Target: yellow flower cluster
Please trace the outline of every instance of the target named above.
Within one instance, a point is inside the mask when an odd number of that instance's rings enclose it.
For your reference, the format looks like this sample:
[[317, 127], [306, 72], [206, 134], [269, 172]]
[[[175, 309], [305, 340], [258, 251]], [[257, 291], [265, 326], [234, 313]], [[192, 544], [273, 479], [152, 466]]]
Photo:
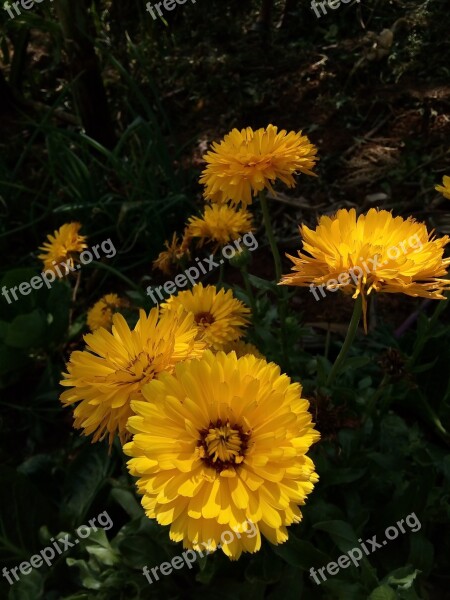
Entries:
[[[251, 311], [229, 291], [199, 284], [190, 290], [181, 292], [147, 314], [142, 310], [133, 329], [118, 311], [126, 303], [114, 293], [104, 296], [88, 312], [88, 324], [93, 332], [85, 336], [86, 349], [72, 353], [64, 374], [62, 404], [73, 407], [74, 425], [96, 441], [108, 438], [110, 445], [117, 434], [129, 459], [128, 468], [136, 478], [146, 516], [170, 527], [170, 538], [191, 549], [221, 550], [229, 557], [236, 560], [242, 552], [258, 552], [262, 535], [275, 545], [288, 540], [287, 526], [302, 521], [301, 509], [318, 479], [313, 461], [306, 454], [319, 438], [300, 384], [292, 382], [275, 363], [266, 360], [256, 347], [242, 341]], [[293, 271], [281, 278], [280, 285], [319, 286], [361, 297], [365, 314], [367, 297], [374, 292], [398, 293], [440, 299], [450, 286], [446, 271], [450, 260], [442, 256], [449, 236], [438, 239], [412, 218], [394, 217], [389, 211], [372, 209], [360, 216], [352, 209], [321, 217], [315, 230], [302, 224], [303, 249], [292, 260]], [[196, 239], [199, 247], [208, 241], [218, 247], [253, 229], [252, 218], [246, 209], [253, 197], [279, 179], [291, 188], [297, 173], [313, 174], [317, 150], [304, 135], [270, 126], [264, 129], [234, 129], [205, 156], [206, 167], [201, 176], [205, 199], [211, 201], [200, 217], [190, 217], [181, 242], [175, 233], [153, 265], [167, 274], [189, 255], [190, 240]], [[43, 248], [45, 265], [72, 257], [83, 248], [84, 238], [78, 234], [79, 225], [71, 223], [60, 229]], [[256, 536], [239, 535], [224, 543], [224, 531], [244, 531], [249, 521], [255, 526]], [[436, 188], [450, 198], [450, 178], [444, 177], [444, 188]], [[356, 270], [361, 274], [358, 278], [341, 277]]]

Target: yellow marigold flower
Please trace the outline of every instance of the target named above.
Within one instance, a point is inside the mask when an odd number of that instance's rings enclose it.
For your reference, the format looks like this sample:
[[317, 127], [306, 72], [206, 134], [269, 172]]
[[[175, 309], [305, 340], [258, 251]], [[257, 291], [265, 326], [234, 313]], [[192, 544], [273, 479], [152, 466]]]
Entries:
[[128, 306], [128, 302], [117, 295], [113, 293], [114, 294], [108, 294], [104, 296], [99, 300], [88, 310], [87, 317], [87, 322], [88, 326], [92, 332], [102, 327], [106, 329], [110, 330], [112, 325], [112, 317], [117, 311], [117, 309]]
[[287, 255], [294, 264], [292, 273], [283, 276], [280, 285], [308, 286], [317, 299], [321, 297], [315, 288], [352, 293], [354, 299], [362, 294], [364, 317], [366, 317], [366, 296], [372, 292], [398, 293], [435, 299], [446, 299], [441, 293], [450, 286], [450, 280], [444, 278], [450, 259], [443, 259], [444, 248], [450, 241], [448, 236], [437, 239], [427, 231], [426, 225], [410, 218], [394, 217], [389, 211], [373, 209], [357, 218], [355, 209], [341, 209], [332, 217], [322, 215], [315, 230], [311, 230], [305, 224], [300, 227], [304, 253], [298, 252], [298, 258]]
[[435, 188], [437, 191], [443, 194], [445, 198], [450, 199], [450, 176], [444, 176], [443, 179], [443, 185], [437, 185]]
[[240, 202], [245, 206], [252, 203], [252, 198], [265, 188], [272, 190], [271, 184], [278, 178], [289, 187], [294, 187], [295, 183], [293, 175], [299, 172], [314, 175], [312, 171], [315, 165], [317, 149], [301, 131], [297, 133], [292, 131], [288, 133], [284, 130], [279, 131], [275, 125], [253, 131], [250, 127], [240, 130], [234, 129], [219, 143], [212, 143], [212, 150], [202, 157], [208, 163], [199, 181], [205, 185], [204, 197], [220, 204], [229, 201], [234, 205]]
[[189, 240], [188, 236], [184, 236], [180, 243], [176, 233], [174, 233], [171, 242], [167, 241], [165, 243], [166, 250], [161, 252], [153, 262], [153, 268], [158, 269], [166, 275], [170, 275], [172, 272], [174, 267], [178, 266], [183, 257], [185, 256], [189, 257], [189, 251], [188, 246]]
[[177, 365], [173, 375], [163, 374], [159, 381], [150, 382], [143, 390], [144, 401], [134, 401], [131, 406], [136, 414], [129, 419], [128, 427], [134, 437], [123, 449], [131, 458], [128, 463], [131, 474], [139, 478], [137, 484], [147, 516], [163, 525], [170, 525], [170, 538], [193, 550], [214, 551], [220, 548], [230, 559], [237, 559], [242, 552], [257, 552], [261, 546], [261, 533], [273, 544], [281, 544], [288, 539], [287, 526], [302, 521], [301, 507], [318, 480], [313, 461], [305, 454], [320, 437], [313, 424], [308, 401], [301, 397], [301, 385], [290, 380], [276, 364], [248, 355], [238, 359], [233, 352], [229, 354], [206, 351], [201, 359]]
[[239, 358], [248, 354], [250, 354], [258, 358], [265, 358], [263, 354], [259, 351], [257, 347], [250, 343], [245, 342], [241, 340], [238, 340], [225, 345], [223, 351], [226, 353], [235, 352], [237, 357]]
[[111, 444], [117, 432], [123, 444], [127, 436], [126, 427], [127, 418], [132, 414], [130, 403], [132, 399], [140, 399], [142, 386], [166, 371], [171, 372], [177, 362], [201, 356], [205, 348], [205, 343], [197, 339], [198, 330], [194, 323], [193, 316], [182, 311], [174, 312], [159, 316], [158, 308], [153, 308], [147, 317], [146, 312], [140, 309], [140, 317], [134, 329], [130, 329], [123, 316], [117, 313], [113, 317], [112, 334], [103, 328], [84, 336], [87, 348], [83, 351], [76, 351], [71, 354], [61, 385], [71, 388], [63, 392], [60, 399], [65, 406], [77, 403], [74, 413], [74, 427], [84, 429], [85, 436], [94, 433], [93, 442], [101, 440], [108, 435]]
[[58, 230], [55, 230], [53, 235], [49, 234], [45, 243], [38, 249], [44, 252], [37, 257], [44, 262], [44, 268], [47, 270], [55, 271], [55, 267], [63, 262], [73, 268], [74, 266], [74, 261], [83, 250], [87, 248], [86, 240], [86, 236], [80, 235], [79, 232], [82, 224], [75, 222], [63, 224]]
[[188, 222], [187, 235], [190, 237], [200, 238], [199, 246], [202, 246], [205, 241], [211, 241], [216, 242], [216, 249], [220, 246], [224, 246], [229, 242], [237, 239], [242, 235], [254, 231], [252, 220], [252, 216], [247, 210], [235, 210], [227, 205], [214, 205], [210, 206], [206, 206], [202, 217], [191, 217]]
[[222, 289], [218, 292], [215, 286], [211, 285], [204, 287], [200, 282], [190, 290], [179, 292], [176, 296], [172, 296], [161, 307], [163, 313], [179, 309], [180, 306], [186, 311], [193, 314], [196, 323], [199, 328], [201, 337], [205, 340], [207, 344], [216, 350], [221, 350], [226, 343], [239, 339], [243, 334], [243, 328], [248, 325], [250, 310], [243, 303], [234, 297], [231, 290], [226, 291]]

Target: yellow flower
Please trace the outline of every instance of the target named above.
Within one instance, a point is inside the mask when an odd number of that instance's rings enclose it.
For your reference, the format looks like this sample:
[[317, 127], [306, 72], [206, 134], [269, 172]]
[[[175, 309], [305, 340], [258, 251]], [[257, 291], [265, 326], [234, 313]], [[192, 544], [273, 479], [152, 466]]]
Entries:
[[224, 246], [229, 242], [237, 239], [243, 234], [254, 231], [252, 220], [252, 216], [247, 210], [235, 210], [227, 205], [215, 205], [211, 206], [206, 206], [202, 217], [191, 217], [188, 222], [187, 235], [190, 237], [200, 238], [199, 246], [202, 246], [205, 240], [216, 242], [216, 249], [220, 246]]
[[204, 287], [201, 283], [196, 285], [190, 290], [180, 292], [175, 296], [171, 296], [166, 303], [161, 305], [162, 313], [178, 310], [180, 306], [186, 311], [193, 314], [196, 323], [200, 330], [201, 337], [205, 340], [207, 344], [216, 350], [221, 350], [226, 343], [239, 339], [243, 334], [243, 328], [248, 325], [250, 309], [234, 297], [231, 290], [226, 291], [222, 289], [218, 292], [215, 286], [211, 285]]
[[112, 318], [117, 309], [128, 306], [128, 302], [115, 294], [107, 294], [99, 300], [88, 310], [87, 317], [87, 322], [88, 326], [92, 332], [102, 327], [110, 330], [112, 325]]
[[47, 241], [38, 249], [44, 252], [37, 257], [44, 262], [44, 269], [55, 272], [55, 267], [63, 262], [73, 268], [74, 266], [74, 261], [83, 250], [87, 248], [86, 240], [86, 236], [80, 235], [79, 232], [82, 224], [75, 222], [63, 224], [52, 236], [50, 233], [47, 237]]
[[288, 539], [287, 526], [302, 521], [299, 505], [303, 505], [318, 479], [313, 462], [306, 454], [313, 443], [319, 439], [319, 434], [313, 427], [308, 401], [300, 397], [302, 389], [299, 383], [292, 383], [277, 365], [248, 355], [238, 359], [233, 352], [229, 354], [206, 351], [201, 359], [177, 365], [173, 375], [163, 374], [159, 381], [153, 381], [142, 390], [145, 401], [132, 402], [132, 409], [137, 414], [129, 419], [128, 426], [133, 435], [133, 440], [124, 446], [124, 452], [133, 458], [127, 463], [131, 474], [139, 478], [137, 484], [147, 516], [163, 525], [170, 525], [170, 538], [193, 550], [214, 551], [219, 548], [232, 559], [237, 559], [243, 551], [257, 552], [261, 545], [261, 534], [274, 544], [281, 544]]
[[443, 194], [445, 198], [450, 199], [450, 176], [444, 176], [443, 179], [443, 185], [437, 185], [435, 188], [437, 191]]
[[[357, 218], [355, 210], [341, 209], [332, 217], [322, 216], [315, 231], [304, 225], [300, 227], [304, 253], [298, 252], [299, 259], [288, 255], [294, 264], [292, 273], [283, 276], [280, 285], [308, 286], [318, 300], [326, 294], [323, 290], [334, 291], [341, 289], [355, 298], [362, 294], [364, 317], [366, 320], [366, 296], [372, 292], [403, 293], [408, 295], [439, 299], [446, 299], [441, 293], [450, 286], [450, 280], [441, 278], [446, 274], [450, 259], [443, 259], [443, 248], [450, 240], [448, 235], [436, 240], [428, 231], [425, 224], [417, 222], [412, 218], [393, 217], [391, 213], [384, 210], [370, 209], [368, 213]], [[321, 288], [320, 293], [314, 288]]]
[[248, 354], [250, 354], [258, 358], [264, 358], [263, 354], [259, 351], [257, 347], [250, 343], [239, 340], [225, 345], [223, 351], [226, 353], [235, 352], [237, 357], [239, 358]]
[[93, 442], [100, 440], [108, 435], [110, 445], [117, 432], [122, 442], [126, 439], [126, 422], [132, 411], [130, 405], [131, 399], [140, 399], [142, 386], [166, 371], [171, 372], [177, 362], [201, 356], [205, 348], [204, 342], [197, 340], [198, 330], [191, 315], [179, 311], [164, 315], [158, 320], [159, 312], [156, 307], [147, 315], [142, 309], [134, 331], [130, 329], [123, 316], [117, 313], [113, 317], [112, 334], [102, 327], [93, 333], [85, 335], [86, 350], [72, 352], [61, 386], [70, 387], [61, 396], [62, 403], [67, 406], [77, 403], [74, 413], [74, 427], [84, 429], [85, 436], [94, 433]]
[[199, 182], [205, 185], [204, 197], [220, 204], [229, 201], [234, 205], [242, 202], [244, 207], [252, 203], [252, 198], [265, 188], [272, 190], [271, 184], [278, 178], [291, 188], [296, 184], [293, 175], [299, 172], [314, 175], [312, 171], [315, 165], [317, 149], [309, 140], [307, 136], [292, 131], [288, 133], [284, 130], [279, 131], [276, 126], [271, 125], [254, 131], [249, 127], [240, 131], [234, 128], [220, 143], [213, 143], [212, 149], [203, 157], [207, 163]]
[[153, 262], [153, 268], [158, 269], [166, 275], [170, 275], [172, 273], [173, 267], [177, 267], [184, 256], [189, 257], [189, 250], [188, 248], [189, 238], [185, 235], [179, 243], [177, 235], [175, 232], [171, 242], [167, 241], [165, 243], [167, 250], [161, 252]]

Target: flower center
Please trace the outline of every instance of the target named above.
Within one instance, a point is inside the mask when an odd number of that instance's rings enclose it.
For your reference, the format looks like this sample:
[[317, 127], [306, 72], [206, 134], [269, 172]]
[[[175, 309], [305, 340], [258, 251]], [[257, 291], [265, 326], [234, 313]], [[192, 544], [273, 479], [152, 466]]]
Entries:
[[220, 472], [231, 467], [239, 465], [243, 462], [248, 445], [250, 435], [243, 432], [242, 428], [238, 425], [231, 425], [228, 421], [224, 424], [220, 419], [215, 423], [210, 423], [209, 427], [200, 431], [200, 439], [198, 444], [200, 456], [206, 464]]
[[141, 352], [129, 365], [126, 370], [131, 376], [134, 381], [138, 380], [142, 384], [146, 384], [154, 378], [155, 374], [155, 369], [153, 365], [149, 356], [145, 352]]
[[210, 312], [201, 312], [195, 315], [195, 322], [200, 326], [204, 327], [214, 323], [215, 320], [213, 316]]

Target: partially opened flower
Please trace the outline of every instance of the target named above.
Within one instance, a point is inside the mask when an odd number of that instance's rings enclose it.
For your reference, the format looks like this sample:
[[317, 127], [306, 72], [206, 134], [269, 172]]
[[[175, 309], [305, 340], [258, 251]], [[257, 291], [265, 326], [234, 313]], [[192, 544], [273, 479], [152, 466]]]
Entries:
[[130, 404], [131, 400], [140, 398], [142, 386], [160, 375], [164, 371], [171, 372], [176, 364], [181, 361], [201, 356], [205, 348], [205, 343], [198, 339], [198, 330], [191, 315], [181, 310], [159, 316], [159, 312], [156, 307], [147, 315], [142, 309], [136, 327], [132, 331], [122, 315], [116, 313], [113, 317], [112, 334], [102, 327], [93, 333], [85, 335], [86, 350], [72, 352], [61, 385], [70, 388], [62, 393], [61, 402], [66, 406], [76, 404], [74, 411], [74, 427], [83, 429], [85, 435], [94, 434], [93, 441], [95, 442], [108, 436], [111, 444], [117, 432], [122, 442], [127, 438], [126, 423], [132, 412]]
[[166, 275], [170, 275], [174, 269], [180, 265], [180, 261], [185, 257], [189, 257], [190, 253], [188, 248], [189, 238], [185, 236], [179, 241], [176, 233], [174, 233], [171, 242], [167, 241], [165, 242], [166, 250], [161, 252], [153, 262], [153, 268], [158, 269]]
[[87, 317], [87, 324], [92, 332], [102, 327], [109, 330], [111, 329], [113, 316], [120, 308], [128, 307], [128, 303], [125, 299], [121, 298], [116, 294], [112, 293], [113, 294], [107, 294], [101, 298], [88, 310]]
[[234, 129], [219, 143], [213, 143], [212, 150], [203, 157], [207, 163], [199, 182], [205, 186], [204, 197], [216, 203], [229, 202], [234, 206], [240, 202], [245, 206], [252, 203], [252, 195], [255, 196], [264, 189], [272, 190], [272, 185], [278, 178], [289, 187], [295, 186], [294, 175], [298, 173], [314, 175], [312, 170], [317, 160], [317, 150], [307, 137], [293, 131], [288, 133], [284, 130], [278, 131], [276, 126], [270, 125], [266, 128], [261, 128], [255, 131], [248, 127], [242, 130]]
[[435, 189], [439, 192], [443, 194], [445, 198], [450, 199], [450, 176], [444, 176], [443, 179], [443, 186], [439, 185], [435, 186]]
[[202, 246], [204, 242], [213, 242], [217, 248], [237, 239], [244, 234], [253, 232], [252, 215], [244, 209], [236, 210], [227, 205], [214, 205], [205, 207], [202, 217], [191, 217], [188, 222], [187, 235], [193, 238], [199, 238], [199, 246]]
[[233, 352], [229, 354], [206, 351], [201, 359], [177, 365], [173, 375], [163, 374], [159, 381], [150, 382], [143, 391], [144, 400], [132, 402], [132, 408], [136, 415], [130, 418], [128, 426], [133, 435], [133, 440], [124, 446], [124, 452], [133, 458], [128, 463], [131, 474], [139, 478], [137, 484], [147, 516], [163, 525], [170, 525], [170, 538], [187, 548], [214, 551], [219, 548], [232, 559], [237, 559], [242, 552], [257, 552], [261, 547], [261, 534], [274, 544], [281, 544], [288, 539], [288, 525], [302, 521], [301, 508], [318, 479], [313, 462], [306, 454], [319, 435], [313, 425], [308, 402], [301, 397], [301, 386], [282, 374], [278, 366], [249, 355], [238, 359]]
[[264, 358], [263, 354], [261, 353], [257, 347], [250, 343], [240, 340], [236, 340], [238, 341], [231, 342], [225, 345], [223, 349], [224, 353], [235, 352], [237, 357], [239, 358], [248, 354], [250, 354], [258, 358]]
[[66, 265], [65, 272], [69, 272], [69, 267], [74, 267], [74, 263], [78, 258], [80, 253], [87, 248], [86, 240], [86, 236], [80, 235], [79, 232], [82, 224], [75, 222], [63, 224], [53, 235], [47, 235], [47, 240], [39, 249], [44, 252], [37, 257], [44, 262], [44, 269], [55, 272], [55, 267], [63, 263]]
[[312, 293], [319, 299], [324, 289], [332, 292], [340, 289], [357, 297], [362, 295], [364, 316], [366, 314], [366, 296], [373, 292], [399, 293], [435, 299], [446, 299], [441, 293], [450, 287], [446, 269], [450, 263], [450, 259], [443, 257], [444, 248], [450, 241], [449, 237], [436, 238], [427, 231], [426, 225], [409, 218], [395, 217], [386, 210], [370, 209], [368, 213], [357, 217], [355, 210], [341, 209], [332, 217], [322, 216], [316, 228], [312, 230], [305, 225], [300, 226], [300, 234], [303, 239], [303, 252], [298, 251], [298, 258], [289, 256], [294, 265], [291, 273], [283, 276], [280, 285], [309, 286]]
[[180, 292], [175, 296], [171, 296], [166, 303], [161, 305], [162, 313], [178, 311], [180, 307], [193, 315], [201, 336], [209, 346], [217, 350], [222, 349], [224, 344], [234, 341], [243, 336], [245, 328], [249, 322], [250, 309], [234, 297], [231, 290], [226, 291], [222, 288], [219, 292], [216, 287], [212, 285], [204, 287], [201, 283], [196, 285], [190, 290]]

